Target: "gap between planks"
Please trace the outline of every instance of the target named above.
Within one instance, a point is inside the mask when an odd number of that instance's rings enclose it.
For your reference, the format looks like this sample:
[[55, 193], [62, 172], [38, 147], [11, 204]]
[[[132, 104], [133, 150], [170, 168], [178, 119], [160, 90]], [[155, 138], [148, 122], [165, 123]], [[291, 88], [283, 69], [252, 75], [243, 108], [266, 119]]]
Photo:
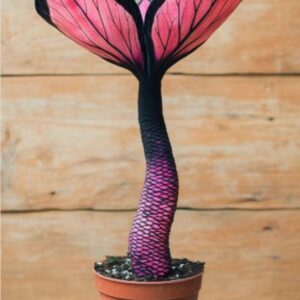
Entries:
[[[32, 213], [55, 212], [96, 212], [123, 213], [134, 212], [137, 210], [133, 208], [125, 209], [108, 209], [86, 208], [65, 209], [55, 208], [46, 208], [44, 209], [38, 209], [16, 210], [5, 210], [1, 211], [1, 214], [28, 214]], [[196, 211], [205, 212], [226, 211], [230, 211], [249, 212], [253, 211], [254, 212], [277, 211], [300, 211], [300, 207], [295, 207], [291, 208], [289, 207], [267, 208], [232, 208], [228, 207], [212, 208], [202, 208], [182, 207], [178, 207], [176, 211]]]
[[[195, 77], [299, 77], [300, 73], [296, 72], [297, 73], [222, 73], [191, 73], [175, 72], [171, 72], [166, 74], [168, 76], [172, 76]], [[91, 76], [100, 77], [110, 76], [123, 77], [132, 76], [128, 73], [55, 73], [40, 73], [42, 74], [36, 73], [27, 74], [25, 73], [21, 73], [19, 74], [2, 74], [1, 77], [3, 78], [36, 77], [73, 77], [71, 76], [78, 77], [87, 77]]]

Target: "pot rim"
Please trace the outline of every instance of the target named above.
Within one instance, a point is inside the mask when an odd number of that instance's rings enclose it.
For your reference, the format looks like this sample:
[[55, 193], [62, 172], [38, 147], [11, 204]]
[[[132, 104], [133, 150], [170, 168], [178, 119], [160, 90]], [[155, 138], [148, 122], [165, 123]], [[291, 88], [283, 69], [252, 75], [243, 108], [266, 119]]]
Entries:
[[101, 278], [105, 280], [112, 281], [118, 283], [136, 285], [167, 285], [179, 283], [189, 281], [203, 276], [204, 272], [205, 271], [203, 271], [196, 275], [185, 278], [172, 280], [164, 281], [133, 281], [118, 279], [113, 278], [106, 276], [103, 275], [97, 272], [93, 266], [93, 271], [96, 276]]

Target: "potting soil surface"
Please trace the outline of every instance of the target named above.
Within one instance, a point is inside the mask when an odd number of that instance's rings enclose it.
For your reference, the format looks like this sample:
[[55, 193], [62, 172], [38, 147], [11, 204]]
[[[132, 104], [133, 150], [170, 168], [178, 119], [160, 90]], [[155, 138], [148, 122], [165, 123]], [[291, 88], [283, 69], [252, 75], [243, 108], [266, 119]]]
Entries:
[[131, 259], [127, 256], [107, 256], [105, 260], [100, 262], [95, 262], [95, 271], [104, 276], [116, 279], [131, 281], [165, 281], [176, 280], [186, 278], [197, 275], [204, 271], [204, 263], [197, 261], [191, 261], [185, 258], [181, 259], [172, 259], [172, 268], [169, 274], [168, 274], [162, 279], [156, 277], [152, 275], [148, 275], [144, 277], [138, 277], [134, 275], [131, 265]]

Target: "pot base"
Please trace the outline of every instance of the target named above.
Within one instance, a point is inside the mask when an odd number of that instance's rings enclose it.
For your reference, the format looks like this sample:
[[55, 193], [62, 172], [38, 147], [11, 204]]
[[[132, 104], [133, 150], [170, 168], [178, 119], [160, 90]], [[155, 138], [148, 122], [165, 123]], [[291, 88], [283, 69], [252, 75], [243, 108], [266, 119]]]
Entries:
[[120, 280], [111, 278], [101, 275], [94, 270], [96, 285], [101, 300], [197, 300], [199, 291], [201, 287], [203, 272], [197, 275], [192, 277], [177, 280], [167, 281], [145, 282]]

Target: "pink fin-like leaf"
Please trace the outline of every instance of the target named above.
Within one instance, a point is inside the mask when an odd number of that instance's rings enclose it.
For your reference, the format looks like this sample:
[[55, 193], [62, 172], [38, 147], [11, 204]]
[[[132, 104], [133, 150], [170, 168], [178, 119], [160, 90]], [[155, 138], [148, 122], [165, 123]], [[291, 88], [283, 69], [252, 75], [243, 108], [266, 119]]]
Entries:
[[193, 51], [204, 43], [212, 34], [227, 18], [241, 2], [241, 0], [165, 0], [161, 7], [156, 13], [152, 27], [152, 39], [154, 47], [155, 59], [160, 67], [166, 69]]
[[64, 34], [77, 43], [94, 53], [111, 62], [131, 70], [137, 76], [142, 73], [143, 67], [143, 57], [136, 24], [132, 16], [115, 0], [48, 0], [47, 3], [52, 23]]

